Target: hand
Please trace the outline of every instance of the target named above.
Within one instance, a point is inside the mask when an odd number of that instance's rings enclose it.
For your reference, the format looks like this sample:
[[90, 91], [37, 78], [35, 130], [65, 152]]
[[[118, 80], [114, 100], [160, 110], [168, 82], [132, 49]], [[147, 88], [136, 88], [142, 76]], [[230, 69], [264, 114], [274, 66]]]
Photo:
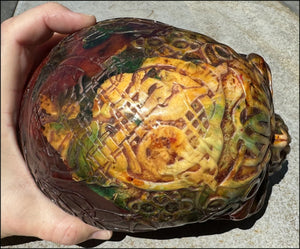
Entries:
[[95, 24], [95, 17], [73, 12], [58, 3], [46, 3], [7, 20], [1, 24], [1, 238], [13, 235], [33, 236], [61, 244], [77, 244], [88, 239], [110, 239], [112, 232], [104, 230], [88, 225], [76, 217], [69, 215], [49, 200], [37, 187], [26, 165], [17, 142], [17, 117], [22, 94], [26, 82], [30, 74], [42, 59], [49, 51], [65, 34], [73, 32], [87, 26]]

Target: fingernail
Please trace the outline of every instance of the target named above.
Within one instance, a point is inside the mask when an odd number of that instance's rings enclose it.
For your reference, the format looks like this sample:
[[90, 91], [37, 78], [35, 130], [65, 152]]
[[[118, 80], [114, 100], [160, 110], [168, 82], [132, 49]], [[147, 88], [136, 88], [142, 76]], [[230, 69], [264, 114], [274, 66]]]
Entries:
[[91, 22], [96, 22], [97, 21], [95, 15], [85, 14], [83, 15], [85, 16], [91, 20], [93, 21]]
[[95, 232], [88, 238], [90, 239], [94, 239], [107, 240], [111, 238], [112, 234], [112, 232], [110, 231], [104, 230], [100, 230]]
[[87, 17], [91, 17], [90, 18], [92, 17], [95, 18], [95, 15], [88, 14], [77, 12], [78, 14], [83, 15]]
[[79, 12], [70, 12], [73, 14], [83, 17], [88, 18], [92, 18], [96, 20], [96, 19], [95, 15], [88, 14]]

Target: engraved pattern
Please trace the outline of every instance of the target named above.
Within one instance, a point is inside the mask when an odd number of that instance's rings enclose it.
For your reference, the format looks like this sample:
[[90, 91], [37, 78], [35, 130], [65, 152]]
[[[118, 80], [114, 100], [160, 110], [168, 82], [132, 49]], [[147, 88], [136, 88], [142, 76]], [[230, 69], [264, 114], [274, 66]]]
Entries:
[[35, 72], [24, 95], [20, 118], [20, 139], [24, 156], [37, 184], [43, 192], [63, 209], [92, 225], [116, 231], [144, 231], [219, 218], [235, 220], [243, 219], [255, 213], [262, 207], [266, 193], [268, 175], [279, 169], [289, 150], [290, 139], [287, 128], [279, 116], [274, 114], [272, 99], [271, 76], [269, 67], [260, 56], [253, 54], [247, 56], [238, 54], [229, 47], [204, 35], [144, 19], [121, 18], [103, 21], [92, 27], [84, 29], [67, 37], [54, 49]]
[[[200, 178], [207, 173], [212, 182], [214, 176], [209, 168], [209, 158], [217, 153], [215, 147], [218, 143], [212, 143], [205, 137], [209, 131], [209, 122], [221, 122], [222, 114], [217, 117], [218, 112], [210, 107], [219, 104], [221, 98], [217, 99], [213, 95], [209, 96], [210, 89], [204, 83], [200, 85], [186, 76], [190, 73], [186, 70], [185, 75], [176, 72], [173, 64], [179, 61], [163, 59], [167, 66], [162, 63], [161, 58], [152, 58], [151, 67], [146, 59], [140, 70], [133, 74], [123, 74], [110, 78], [101, 85], [94, 102], [93, 120], [99, 125], [99, 129], [107, 130], [107, 126], [118, 127], [115, 131], [111, 130], [104, 136], [98, 136], [100, 140], [94, 142], [98, 147], [92, 150], [94, 154], [85, 157], [100, 158], [99, 151], [104, 153], [101, 159], [102, 168], [116, 179], [120, 179], [124, 182], [130, 183], [140, 188], [151, 190], [157, 190], [161, 185], [153, 182], [164, 182], [163, 189], [168, 190], [186, 187], [187, 178], [197, 179], [196, 186], [203, 180], [213, 188], [214, 183], [209, 183], [209, 180]], [[214, 162], [210, 162], [216, 173], [218, 156], [214, 157]], [[154, 70], [158, 79], [149, 77], [149, 72]], [[222, 143], [222, 134], [220, 128], [218, 136], [214, 136]], [[194, 157], [193, 161], [188, 165], [184, 159], [188, 157], [190, 160]], [[189, 113], [190, 119], [181, 115], [184, 111]], [[173, 103], [177, 103], [181, 108], [173, 109]], [[120, 170], [120, 166], [115, 170], [113, 165], [125, 165]], [[205, 108], [201, 103], [203, 99], [207, 102]], [[177, 168], [181, 168], [177, 175], [173, 172]], [[183, 173], [190, 168], [194, 168], [187, 174]], [[194, 154], [187, 152], [196, 150]], [[123, 173], [130, 171], [131, 175]], [[218, 130], [214, 128], [215, 135]], [[184, 78], [179, 80], [175, 77]], [[126, 166], [124, 161], [129, 162]], [[163, 65], [153, 67], [157, 64]], [[122, 177], [119, 171], [123, 172]], [[137, 180], [144, 180], [143, 182]]]

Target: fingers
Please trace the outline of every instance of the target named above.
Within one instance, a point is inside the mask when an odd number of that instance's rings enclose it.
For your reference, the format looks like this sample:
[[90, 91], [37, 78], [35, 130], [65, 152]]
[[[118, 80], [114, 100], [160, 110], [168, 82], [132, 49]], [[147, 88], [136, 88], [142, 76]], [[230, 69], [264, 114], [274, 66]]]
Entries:
[[6, 132], [1, 140], [2, 155], [1, 158], [1, 236], [18, 235], [39, 237], [39, 238], [61, 244], [77, 244], [89, 239], [100, 239], [104, 240], [110, 238], [112, 234], [110, 231], [104, 231], [95, 227], [86, 224], [78, 218], [68, 214], [52, 202], [39, 190], [30, 174], [19, 149], [17, 143], [15, 136], [17, 134], [10, 132]]
[[33, 236], [46, 240], [61, 244], [77, 244], [89, 239], [100, 239], [105, 240], [110, 238], [112, 234], [110, 231], [105, 231], [95, 227], [88, 225], [75, 216], [68, 214], [52, 202], [39, 190], [30, 174], [19, 149], [14, 135], [10, 131], [1, 141], [1, 146], [2, 150], [1, 159], [1, 237], [13, 235]]
[[[1, 224], [5, 231], [4, 236], [13, 235], [34, 236], [49, 241], [60, 244], [68, 245], [72, 245], [80, 243], [89, 239], [96, 239], [107, 240], [112, 236], [112, 232], [104, 230], [88, 225], [76, 217], [66, 213], [61, 208], [57, 206], [41, 193], [34, 183], [32, 179], [27, 178], [26, 181], [21, 180], [19, 183], [15, 183], [15, 188], [12, 184], [10, 189], [4, 195], [5, 205], [0, 207], [6, 208], [6, 214], [2, 214], [4, 219]], [[10, 210], [8, 211], [7, 203], [10, 203]], [[19, 175], [22, 172], [18, 172]]]
[[[68, 245], [77, 244], [92, 238], [106, 240], [110, 238], [112, 234], [110, 231], [102, 230], [86, 224], [78, 218], [70, 215], [66, 213], [61, 209], [47, 199], [43, 198], [39, 198], [38, 204], [36, 206], [37, 209], [35, 213], [39, 213], [36, 218], [34, 226], [30, 229], [31, 233], [33, 231], [32, 235], [38, 234], [39, 237], [45, 240], [48, 240], [56, 243]], [[38, 231], [34, 231], [34, 230], [38, 228]]]
[[[5, 152], [1, 158], [1, 236], [15, 235], [36, 236], [42, 239], [62, 244], [77, 244], [90, 238], [109, 239], [111, 235], [111, 231], [104, 231], [86, 224], [78, 218], [68, 214], [58, 207], [42, 194], [35, 184], [27, 169], [18, 147], [15, 132], [16, 120], [15, 116], [18, 112], [20, 99], [22, 95], [24, 84], [36, 58], [37, 52], [47, 49], [56, 44], [62, 37], [55, 33], [67, 34], [95, 23], [95, 17], [72, 12], [58, 3], [48, 3], [27, 11], [6, 21], [1, 24], [1, 135], [5, 135], [1, 141], [1, 146]], [[46, 45], [42, 49], [41, 44]]]
[[41, 226], [39, 227], [41, 228], [37, 233], [40, 238], [61, 244], [70, 245], [76, 244], [80, 243], [89, 239], [97, 239], [106, 240], [110, 238], [112, 234], [110, 231], [102, 230], [99, 229], [86, 224], [78, 218], [70, 215], [66, 213], [53, 204], [51, 206], [47, 199], [47, 201], [45, 204], [44, 209], [39, 207], [38, 211], [42, 211], [42, 213], [39, 217]]
[[[54, 32], [59, 33], [69, 33], [90, 25], [95, 23], [95, 17], [77, 13], [71, 11], [65, 7], [57, 3], [47, 3], [29, 10], [2, 23], [1, 28], [1, 93], [1, 113], [7, 113], [9, 118], [7, 122], [10, 126], [16, 126], [16, 117], [14, 117], [18, 112], [17, 108], [20, 101], [25, 83], [29, 74], [32, 69], [40, 60], [43, 54], [49, 50], [51, 45], [57, 44], [59, 36], [52, 37]], [[41, 47], [41, 44], [46, 45]]]
[[14, 17], [11, 21], [12, 27], [12, 33], [14, 33], [14, 37], [18, 43], [24, 46], [28, 46], [32, 45], [39, 44], [47, 40], [52, 36], [53, 32], [63, 33], [64, 34], [73, 32], [87, 26], [93, 25], [96, 21], [95, 17], [93, 16], [77, 13], [71, 11], [67, 8], [57, 3], [48, 3], [41, 5], [27, 11], [18, 16]]

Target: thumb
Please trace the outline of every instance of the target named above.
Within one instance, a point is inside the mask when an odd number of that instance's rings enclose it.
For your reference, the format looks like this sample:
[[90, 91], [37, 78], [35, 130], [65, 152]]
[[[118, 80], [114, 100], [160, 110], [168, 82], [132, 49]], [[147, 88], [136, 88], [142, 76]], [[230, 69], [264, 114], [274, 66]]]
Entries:
[[53, 34], [53, 32], [62, 33], [64, 34], [71, 33], [85, 27], [95, 24], [96, 20], [94, 16], [74, 12], [70, 10], [64, 6], [58, 3], [53, 2], [49, 2], [38, 6], [8, 20], [11, 25], [11, 37], [17, 41], [17, 43], [23, 46], [33, 46], [41, 43], [49, 39]]
[[68, 214], [52, 203], [51, 204], [47, 203], [45, 207], [39, 207], [40, 212], [42, 211], [35, 223], [35, 226], [38, 230], [36, 234], [42, 239], [65, 245], [72, 245], [80, 243], [89, 239], [96, 239], [107, 240], [112, 236], [112, 232], [105, 230], [101, 230], [95, 227], [89, 225], [85, 223], [78, 218]]
[[[60, 244], [71, 245], [80, 243], [89, 239], [96, 239], [107, 240], [112, 236], [112, 232], [100, 229], [87, 224], [78, 218], [67, 213], [51, 201], [39, 190], [24, 163], [18, 152], [16, 157], [14, 155], [15, 164], [11, 164], [10, 167], [2, 167], [1, 178], [1, 228], [5, 231], [1, 231], [1, 237], [13, 235], [33, 236]], [[13, 160], [7, 155], [11, 151], [6, 151], [6, 159], [1, 160], [6, 165]]]
[[42, 196], [37, 196], [35, 204], [30, 207], [31, 211], [27, 213], [26, 217], [22, 217], [26, 220], [22, 221], [27, 225], [27, 236], [36, 236], [44, 240], [51, 241], [55, 243], [67, 245], [72, 245], [80, 243], [89, 239], [98, 239], [105, 240], [109, 239], [112, 235], [112, 231], [102, 230], [92, 226], [85, 223], [78, 218], [67, 213], [53, 203], [46, 197], [41, 193], [36, 194]]

